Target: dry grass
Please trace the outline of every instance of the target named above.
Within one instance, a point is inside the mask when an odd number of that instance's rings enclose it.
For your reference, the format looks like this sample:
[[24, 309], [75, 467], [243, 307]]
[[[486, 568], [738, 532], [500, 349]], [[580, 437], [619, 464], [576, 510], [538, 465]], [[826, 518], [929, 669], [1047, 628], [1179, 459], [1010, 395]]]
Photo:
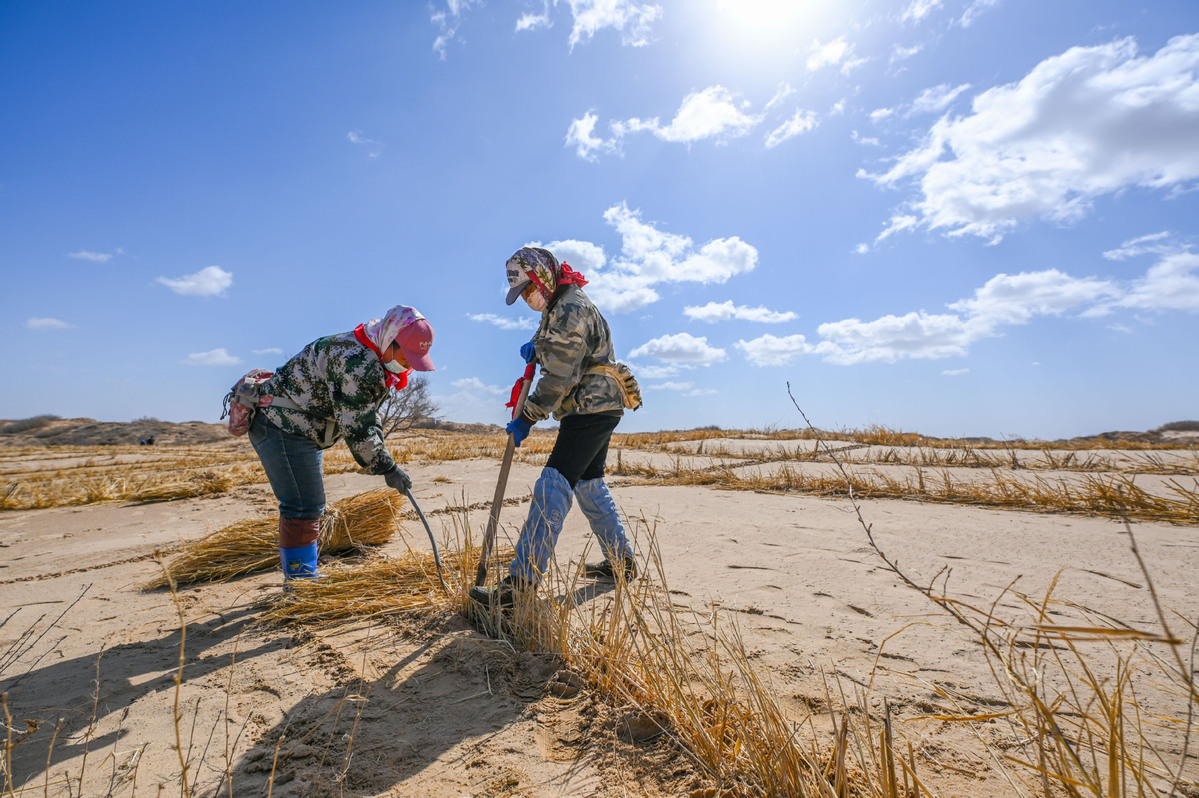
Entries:
[[[277, 518], [244, 519], [188, 545], [164, 565], [163, 573], [147, 584], [146, 589], [165, 588], [170, 581], [179, 584], [221, 581], [278, 567], [278, 541]], [[388, 487], [343, 499], [330, 507], [322, 518], [318, 542], [320, 554], [335, 554], [380, 545], [390, 540], [399, 529], [399, 513], [405, 500], [400, 494]]]
[[975, 505], [995, 508], [1085, 514], [1192, 525], [1199, 524], [1199, 483], [1189, 487], [1174, 479], [1165, 482], [1166, 496], [1144, 491], [1130, 476], [1082, 474], [1054, 480], [1036, 476], [1018, 476], [992, 469], [987, 480], [955, 480], [949, 470], [927, 472], [920, 468], [900, 474], [872, 469], [864, 472], [833, 474], [816, 471], [810, 472], [784, 465], [771, 473], [739, 473], [736, 465], [723, 464], [702, 468], [689, 468], [676, 461], [672, 467], [660, 467], [647, 463], [621, 462], [618, 475], [632, 477], [631, 484], [675, 485], [699, 485], [731, 490], [805, 493], [823, 496], [847, 496], [852, 493], [864, 498], [885, 498]]
[[[186, 447], [151, 447], [107, 446], [0, 449], [0, 511], [112, 502], [166, 501], [222, 493], [235, 485], [260, 484], [267, 481], [255, 454], [244, 439], [216, 444]], [[996, 471], [1018, 470], [1187, 476], [1199, 475], [1199, 455], [1194, 444], [1149, 444], [1137, 441], [1071, 441], [1054, 443], [941, 440], [879, 427], [833, 433], [845, 451], [839, 454], [848, 462], [864, 465], [895, 465], [919, 468], [957, 467]], [[817, 430], [727, 430], [707, 429], [614, 435], [612, 442], [618, 461], [631, 451], [680, 453], [680, 443], [697, 456], [739, 461], [740, 465], [828, 460], [815, 444]], [[504, 434], [467, 434], [424, 429], [390, 437], [389, 447], [398, 462], [440, 462], [476, 458], [501, 458], [505, 443]], [[536, 430], [516, 452], [516, 461], [542, 466], [554, 444], [553, 430]], [[326, 475], [360, 470], [343, 443], [325, 452], [324, 469]], [[770, 446], [753, 447], [725, 444], [725, 440], [772, 442]], [[1087, 450], [1118, 448], [1141, 451], [1137, 454], [1114, 455]]]

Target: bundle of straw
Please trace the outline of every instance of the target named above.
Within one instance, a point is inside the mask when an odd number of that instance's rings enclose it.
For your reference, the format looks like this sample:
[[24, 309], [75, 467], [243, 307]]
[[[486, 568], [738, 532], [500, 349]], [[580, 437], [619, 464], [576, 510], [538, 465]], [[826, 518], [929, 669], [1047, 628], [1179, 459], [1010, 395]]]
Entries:
[[[146, 589], [164, 588], [172, 578], [176, 584], [223, 581], [238, 576], [277, 568], [279, 563], [277, 521], [274, 517], [238, 521], [188, 545], [165, 565], [162, 573], [146, 585]], [[359, 494], [342, 500], [329, 507], [321, 520], [318, 542], [320, 554], [333, 554], [385, 544], [400, 530], [399, 512], [405, 499], [389, 487]]]

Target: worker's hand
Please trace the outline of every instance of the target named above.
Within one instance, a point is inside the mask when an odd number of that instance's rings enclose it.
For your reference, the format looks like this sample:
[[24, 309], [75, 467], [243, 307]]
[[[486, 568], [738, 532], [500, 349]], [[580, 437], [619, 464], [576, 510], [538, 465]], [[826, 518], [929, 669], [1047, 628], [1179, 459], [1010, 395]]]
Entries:
[[515, 446], [520, 447], [522, 442], [528, 435], [531, 429], [531, 425], [522, 415], [515, 418], [507, 424], [506, 431], [513, 436]]
[[405, 471], [396, 466], [390, 471], [384, 474], [384, 477], [387, 485], [401, 493], [405, 493], [412, 488], [412, 481]]
[[519, 351], [526, 364], [534, 362], [536, 355], [535, 345], [534, 341], [529, 341], [522, 345]]

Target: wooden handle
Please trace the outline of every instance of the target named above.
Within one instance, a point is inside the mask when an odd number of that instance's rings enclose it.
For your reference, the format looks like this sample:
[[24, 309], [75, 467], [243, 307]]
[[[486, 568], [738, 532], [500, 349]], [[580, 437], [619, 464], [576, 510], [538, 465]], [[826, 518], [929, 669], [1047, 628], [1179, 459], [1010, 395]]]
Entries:
[[[487, 578], [487, 563], [494, 545], [507, 482], [516, 445], [514, 433], [509, 433], [498, 480], [482, 545], [479, 563], [476, 575], [475, 586], [481, 586]], [[535, 373], [535, 364], [530, 363], [526, 368], [521, 389], [513, 413], [513, 418], [520, 417]]]

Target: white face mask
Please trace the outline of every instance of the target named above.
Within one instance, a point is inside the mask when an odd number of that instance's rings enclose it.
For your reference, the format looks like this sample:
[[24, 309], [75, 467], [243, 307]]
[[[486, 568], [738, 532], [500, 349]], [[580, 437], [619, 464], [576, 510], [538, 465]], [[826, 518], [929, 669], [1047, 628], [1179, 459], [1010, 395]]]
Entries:
[[392, 373], [399, 374], [407, 370], [407, 368], [394, 360], [383, 360], [382, 363], [386, 370]]
[[539, 290], [533, 290], [526, 299], [526, 302], [531, 309], [537, 312], [544, 312], [547, 306], [547, 301]]

